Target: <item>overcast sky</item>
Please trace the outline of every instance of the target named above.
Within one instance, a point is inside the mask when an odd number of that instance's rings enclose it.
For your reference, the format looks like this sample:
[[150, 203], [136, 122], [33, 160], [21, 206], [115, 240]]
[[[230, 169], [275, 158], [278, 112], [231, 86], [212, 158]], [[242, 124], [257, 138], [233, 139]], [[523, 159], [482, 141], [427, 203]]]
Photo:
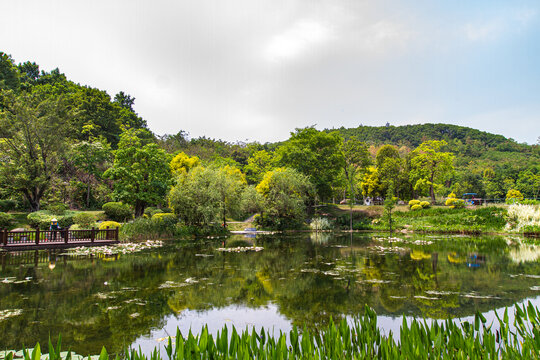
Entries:
[[205, 136], [232, 141], [249, 139], [263, 142], [287, 139], [293, 128], [317, 125], [318, 129], [344, 126], [429, 123], [452, 123], [508, 136], [520, 142], [535, 143], [540, 135], [540, 1], [491, 1], [281, 0], [195, 0], [189, 1], [79, 0], [0, 0], [0, 50], [12, 55], [16, 62], [35, 61], [47, 72], [57, 67], [75, 82], [106, 90], [112, 96], [122, 90], [136, 97], [135, 109], [157, 135], [185, 130], [193, 137]]

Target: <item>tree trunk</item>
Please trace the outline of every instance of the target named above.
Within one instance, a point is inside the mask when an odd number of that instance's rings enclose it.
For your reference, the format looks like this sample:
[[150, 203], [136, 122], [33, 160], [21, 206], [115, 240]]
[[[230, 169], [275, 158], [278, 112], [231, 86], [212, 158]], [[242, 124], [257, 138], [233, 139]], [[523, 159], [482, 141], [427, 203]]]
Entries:
[[135, 217], [141, 217], [143, 214], [144, 216], [144, 212], [146, 205], [146, 203], [142, 201], [136, 201], [135, 206]]
[[432, 201], [432, 203], [435, 203], [435, 197], [433, 185], [434, 176], [434, 172], [431, 173], [430, 184], [430, 194]]
[[90, 183], [88, 183], [87, 188], [86, 200], [86, 204], [87, 210], [90, 206], [89, 207], [90, 202], [90, 187], [91, 189]]

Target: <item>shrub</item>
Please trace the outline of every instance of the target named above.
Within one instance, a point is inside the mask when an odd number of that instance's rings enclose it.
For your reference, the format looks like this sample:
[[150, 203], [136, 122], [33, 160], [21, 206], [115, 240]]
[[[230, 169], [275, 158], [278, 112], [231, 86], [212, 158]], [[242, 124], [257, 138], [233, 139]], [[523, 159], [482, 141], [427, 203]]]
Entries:
[[9, 227], [11, 223], [12, 218], [11, 215], [8, 214], [4, 212], [0, 212], [0, 229], [4, 229]]
[[429, 208], [431, 204], [427, 201], [421, 201], [419, 205], [424, 209]]
[[509, 190], [506, 196], [506, 203], [509, 204], [513, 204], [517, 202], [522, 201], [524, 198], [522, 194], [519, 190], [512, 189], [510, 190]]
[[445, 205], [451, 208], [464, 208], [465, 206], [465, 201], [462, 199], [458, 199], [454, 197], [456, 196], [452, 193], [447, 200], [446, 199]]
[[506, 226], [507, 230], [522, 231], [522, 228], [529, 227], [533, 227], [540, 226], [540, 208], [530, 205], [520, 205], [516, 204], [508, 207], [507, 213], [508, 217], [508, 223]]
[[78, 213], [74, 216], [74, 221], [77, 226], [84, 228], [90, 228], [95, 222], [95, 217], [93, 214], [82, 212]]
[[28, 221], [31, 227], [35, 229], [40, 228], [38, 229], [44, 230], [48, 229], [50, 225], [51, 221], [54, 217], [53, 215], [46, 211], [40, 210], [42, 211], [38, 211], [28, 214], [27, 217]]
[[0, 200], [0, 211], [3, 212], [7, 212], [15, 209], [16, 205], [17, 205], [15, 201], [9, 200]]
[[52, 203], [48, 205], [47, 204], [47, 209], [51, 214], [60, 216], [63, 215], [68, 208], [68, 206], [63, 203], [55, 202], [57, 203]]
[[75, 223], [74, 216], [75, 218], [75, 214], [67, 214], [58, 218], [58, 225], [62, 228], [68, 228], [74, 224]]
[[152, 221], [156, 222], [161, 223], [166, 226], [172, 225], [176, 225], [178, 222], [178, 218], [179, 217], [174, 214], [168, 213], [157, 213], [153, 215], [152, 216]]
[[144, 214], [145, 215], [150, 218], [152, 218], [154, 214], [163, 213], [164, 211], [155, 207], [149, 207], [145, 209]]
[[331, 230], [333, 227], [330, 221], [326, 218], [322, 218], [318, 217], [319, 218], [314, 218], [310, 224], [311, 229], [315, 231], [327, 230]]
[[412, 199], [414, 200], [410, 200], [408, 204], [411, 209], [412, 209], [412, 207], [416, 205], [420, 205], [421, 202], [418, 200]]
[[113, 221], [104, 221], [99, 225], [99, 229], [101, 230], [109, 228], [111, 229], [114, 228], [120, 228], [121, 226], [121, 224], [117, 222]]
[[131, 218], [132, 218], [132, 213], [131, 209], [129, 205], [118, 202], [110, 202], [103, 205], [102, 208], [106, 215], [108, 219], [119, 222], [123, 222]]
[[421, 210], [423, 209], [421, 205], [419, 204], [415, 204], [411, 206], [411, 210], [414, 211]]

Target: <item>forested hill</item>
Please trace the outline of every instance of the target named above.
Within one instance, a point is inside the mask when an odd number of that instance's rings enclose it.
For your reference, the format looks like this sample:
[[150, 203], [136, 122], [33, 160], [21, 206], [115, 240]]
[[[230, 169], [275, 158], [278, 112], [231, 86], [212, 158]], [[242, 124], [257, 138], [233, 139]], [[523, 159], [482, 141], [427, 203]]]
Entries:
[[360, 126], [356, 128], [346, 128], [332, 129], [341, 133], [344, 138], [356, 137], [361, 141], [374, 145], [390, 144], [401, 145], [414, 148], [426, 140], [444, 140], [451, 144], [458, 142], [465, 144], [473, 144], [479, 147], [492, 149], [500, 151], [522, 151], [531, 147], [524, 144], [520, 144], [513, 140], [500, 135], [493, 134], [475, 129], [466, 127], [448, 124], [418, 124], [414, 125], [392, 126], [393, 125], [384, 126]]

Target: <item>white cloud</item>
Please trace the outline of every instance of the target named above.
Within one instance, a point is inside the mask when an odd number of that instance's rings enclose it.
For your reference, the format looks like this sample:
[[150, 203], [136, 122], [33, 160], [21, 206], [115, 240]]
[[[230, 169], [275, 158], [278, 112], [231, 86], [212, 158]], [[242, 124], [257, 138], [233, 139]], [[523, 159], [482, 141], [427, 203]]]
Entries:
[[330, 29], [319, 22], [311, 20], [300, 20], [288, 29], [272, 38], [264, 50], [264, 54], [267, 59], [273, 61], [287, 59], [291, 59], [301, 55], [310, 49], [325, 42], [331, 38], [331, 33]]
[[464, 26], [464, 32], [467, 39], [474, 42], [479, 41], [483, 41], [495, 39], [502, 31], [504, 27], [503, 23], [494, 19], [493, 21], [485, 23], [469, 23]]

